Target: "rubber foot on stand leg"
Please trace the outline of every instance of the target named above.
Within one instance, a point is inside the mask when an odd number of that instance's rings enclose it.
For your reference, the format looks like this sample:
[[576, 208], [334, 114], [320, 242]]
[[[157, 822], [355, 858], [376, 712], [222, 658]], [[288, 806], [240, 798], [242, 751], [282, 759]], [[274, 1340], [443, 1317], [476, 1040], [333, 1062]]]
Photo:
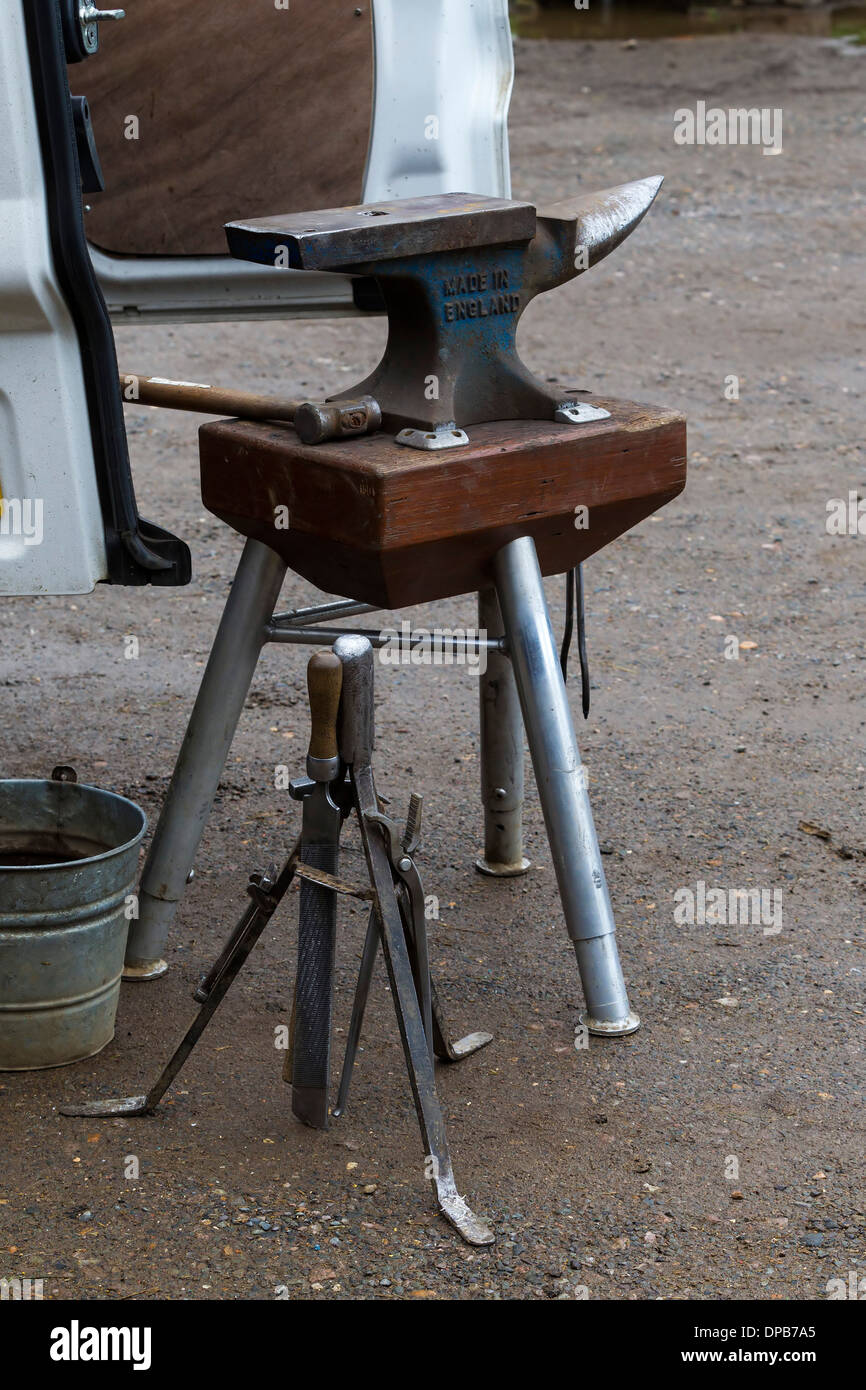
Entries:
[[580, 1024], [586, 1027], [589, 1033], [594, 1036], [607, 1037], [623, 1037], [635, 1032], [640, 1026], [640, 1018], [635, 1012], [629, 1012], [624, 1018], [610, 1021], [600, 1020], [594, 1018], [585, 1011], [581, 1011], [578, 1016]]
[[161, 958], [156, 960], [139, 962], [124, 966], [121, 979], [131, 981], [144, 981], [159, 978], [168, 971], [168, 962]]
[[516, 877], [525, 874], [531, 866], [531, 861], [524, 857], [515, 863], [506, 864], [491, 862], [480, 856], [475, 859], [476, 870], [485, 876], [502, 877]]

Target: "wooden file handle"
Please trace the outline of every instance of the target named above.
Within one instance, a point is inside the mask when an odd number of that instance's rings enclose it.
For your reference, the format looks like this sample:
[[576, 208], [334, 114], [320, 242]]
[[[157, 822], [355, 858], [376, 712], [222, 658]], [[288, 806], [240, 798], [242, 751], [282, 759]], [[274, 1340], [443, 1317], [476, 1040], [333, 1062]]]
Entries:
[[342, 664], [338, 656], [331, 650], [322, 650], [314, 653], [308, 662], [307, 675], [311, 721], [311, 732], [308, 756], [319, 761], [338, 758], [337, 729], [337, 719], [342, 683]]

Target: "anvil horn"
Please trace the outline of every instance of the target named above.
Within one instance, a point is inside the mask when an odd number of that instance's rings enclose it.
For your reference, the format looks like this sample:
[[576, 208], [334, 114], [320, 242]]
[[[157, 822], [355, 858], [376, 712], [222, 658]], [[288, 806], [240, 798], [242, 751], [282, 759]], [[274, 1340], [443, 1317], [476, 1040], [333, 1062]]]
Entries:
[[573, 222], [575, 226], [574, 251], [585, 247], [587, 264], [575, 267], [578, 273], [601, 260], [617, 247], [638, 225], [655, 199], [663, 181], [663, 176], [656, 175], [611, 188], [583, 195], [543, 207], [538, 210], [539, 224]]

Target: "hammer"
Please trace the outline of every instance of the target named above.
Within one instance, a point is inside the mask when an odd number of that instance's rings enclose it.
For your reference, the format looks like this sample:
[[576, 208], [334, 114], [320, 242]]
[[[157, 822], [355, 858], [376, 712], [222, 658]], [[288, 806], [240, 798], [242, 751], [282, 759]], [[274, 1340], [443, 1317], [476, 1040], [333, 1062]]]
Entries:
[[293, 425], [303, 443], [311, 444], [369, 433], [380, 427], [381, 413], [375, 400], [369, 396], [332, 403], [317, 403], [216, 388], [209, 385], [120, 372], [119, 383], [124, 401], [181, 410], [252, 420], [285, 421]]

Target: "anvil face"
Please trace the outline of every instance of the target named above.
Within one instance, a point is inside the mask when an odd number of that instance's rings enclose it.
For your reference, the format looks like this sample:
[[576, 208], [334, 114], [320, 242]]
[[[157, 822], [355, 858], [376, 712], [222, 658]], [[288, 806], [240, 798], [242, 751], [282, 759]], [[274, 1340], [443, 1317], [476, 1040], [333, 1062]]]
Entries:
[[367, 394], [378, 400], [385, 429], [433, 431], [496, 420], [553, 419], [558, 407], [572, 402], [536, 379], [517, 356], [516, 335], [520, 315], [534, 296], [573, 278], [612, 250], [641, 220], [662, 181], [652, 178], [558, 204], [539, 215], [531, 204], [456, 194], [270, 218], [226, 226], [229, 248], [234, 255], [272, 265], [355, 274], [375, 278], [388, 312], [389, 334], [385, 353], [374, 373], [335, 399]]
[[530, 203], [457, 193], [290, 214], [227, 224], [226, 233], [232, 256], [275, 266], [311, 270], [351, 272], [362, 264], [469, 248], [507, 241], [528, 241], [536, 232], [536, 209]]

